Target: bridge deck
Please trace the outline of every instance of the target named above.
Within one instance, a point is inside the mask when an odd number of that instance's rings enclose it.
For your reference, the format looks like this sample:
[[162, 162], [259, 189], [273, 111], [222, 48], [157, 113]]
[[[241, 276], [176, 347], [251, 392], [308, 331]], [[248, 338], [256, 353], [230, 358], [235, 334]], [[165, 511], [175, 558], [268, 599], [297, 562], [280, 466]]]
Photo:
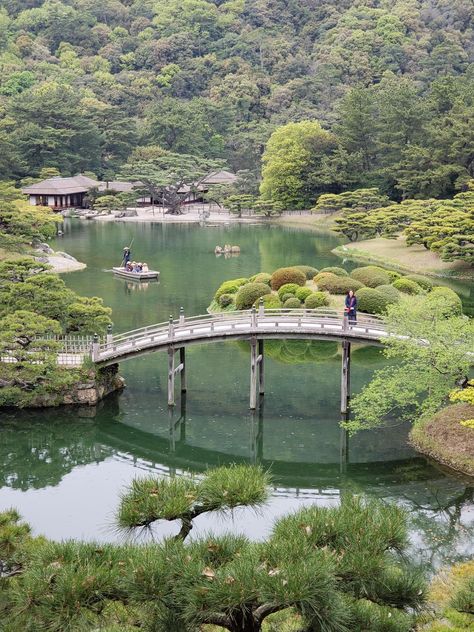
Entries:
[[164, 350], [174, 346], [179, 347], [203, 343], [255, 337], [260, 339], [277, 338], [294, 338], [344, 340], [379, 344], [387, 334], [384, 324], [379, 318], [369, 315], [360, 315], [356, 324], [349, 324], [343, 314], [330, 310], [268, 310], [257, 312], [250, 310], [244, 311], [198, 316], [161, 323], [110, 337], [106, 343], [96, 345], [93, 355], [94, 362], [103, 365], [109, 364], [147, 353]]

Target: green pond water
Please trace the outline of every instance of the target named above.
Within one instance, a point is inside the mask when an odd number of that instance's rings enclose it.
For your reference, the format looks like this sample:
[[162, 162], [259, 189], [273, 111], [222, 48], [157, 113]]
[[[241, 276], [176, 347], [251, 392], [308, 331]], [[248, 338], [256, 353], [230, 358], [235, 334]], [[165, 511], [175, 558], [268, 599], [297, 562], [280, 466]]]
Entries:
[[[229, 518], [201, 516], [192, 535], [233, 529], [255, 538], [266, 537], [275, 518], [306, 503], [336, 504], [345, 493], [361, 493], [397, 502], [409, 510], [412, 551], [430, 566], [471, 556], [474, 549], [474, 484], [447, 474], [415, 453], [406, 443], [408, 428], [397, 424], [348, 439], [339, 428], [340, 346], [331, 342], [274, 342], [266, 344], [266, 392], [262, 408], [255, 414], [249, 413], [249, 352], [247, 342], [214, 344], [192, 347], [187, 352], [188, 393], [170, 414], [166, 400], [166, 356], [158, 353], [125, 362], [120, 366], [128, 387], [121, 395], [112, 395], [95, 408], [72, 408], [2, 413], [0, 420], [0, 509], [15, 505], [36, 531], [54, 539], [79, 538], [113, 541], [119, 538], [112, 524], [121, 489], [134, 477], [151, 472], [169, 476], [185, 471], [201, 472], [213, 465], [235, 462], [261, 462], [273, 472], [274, 488], [269, 504], [257, 513], [242, 509]], [[83, 295], [100, 296], [113, 310], [114, 330], [118, 332], [165, 320], [183, 306], [187, 315], [203, 314], [214, 291], [223, 280], [294, 264], [309, 264], [318, 268], [341, 263], [330, 251], [339, 242], [334, 235], [274, 226], [212, 226], [82, 222], [73, 220], [65, 222], [64, 235], [52, 247], [67, 251], [89, 266], [86, 270], [64, 276], [68, 285]], [[120, 263], [121, 249], [133, 239], [133, 257], [161, 271], [160, 283], [139, 284], [114, 277], [107, 269]], [[352, 390], [356, 393], [385, 362], [376, 347], [354, 347], [352, 359]], [[214, 256], [214, 247], [225, 243], [241, 245], [241, 256], [228, 258]], [[472, 302], [471, 287], [461, 283], [457, 285], [468, 309]], [[158, 537], [177, 532], [176, 524], [164, 524], [155, 529]]]

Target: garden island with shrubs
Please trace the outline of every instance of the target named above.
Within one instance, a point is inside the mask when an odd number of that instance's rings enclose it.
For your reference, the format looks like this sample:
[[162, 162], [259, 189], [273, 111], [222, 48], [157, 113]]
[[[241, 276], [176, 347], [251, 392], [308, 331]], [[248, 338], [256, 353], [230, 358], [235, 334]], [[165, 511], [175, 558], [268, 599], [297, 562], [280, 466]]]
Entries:
[[319, 270], [309, 265], [297, 265], [277, 269], [272, 272], [259, 272], [248, 278], [238, 278], [224, 281], [216, 291], [208, 309], [210, 313], [250, 309], [259, 305], [262, 299], [265, 309], [342, 309], [345, 296], [350, 289], [356, 293], [359, 312], [381, 315], [385, 313], [389, 305], [397, 303], [402, 295], [426, 295], [429, 302], [441, 296], [452, 305], [453, 312], [460, 314], [462, 310], [461, 300], [452, 289], [442, 286], [436, 286], [430, 278], [416, 274], [404, 274], [372, 265], [355, 268], [350, 272], [341, 267], [326, 267]]

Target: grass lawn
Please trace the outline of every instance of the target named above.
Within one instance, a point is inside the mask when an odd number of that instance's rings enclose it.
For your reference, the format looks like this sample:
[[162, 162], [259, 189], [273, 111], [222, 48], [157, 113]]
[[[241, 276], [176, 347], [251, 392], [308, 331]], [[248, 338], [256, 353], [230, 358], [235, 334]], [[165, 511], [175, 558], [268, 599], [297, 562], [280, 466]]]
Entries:
[[352, 242], [336, 248], [332, 252], [341, 257], [367, 263], [374, 263], [404, 271], [443, 277], [466, 279], [474, 278], [474, 269], [463, 262], [444, 262], [434, 253], [419, 245], [406, 246], [404, 238], [400, 237], [394, 240], [382, 238]]
[[437, 461], [465, 474], [474, 477], [474, 429], [462, 426], [459, 421], [474, 418], [474, 405], [463, 403], [449, 406], [443, 409], [430, 419], [420, 422], [413, 427], [410, 434], [410, 442], [417, 450], [431, 457]]
[[333, 228], [335, 218], [339, 216], [339, 213], [335, 213], [331, 215], [325, 214], [297, 215], [295, 212], [295, 215], [285, 215], [275, 219], [272, 219], [272, 222], [282, 225], [289, 225], [305, 227], [312, 227], [312, 228], [329, 230]]

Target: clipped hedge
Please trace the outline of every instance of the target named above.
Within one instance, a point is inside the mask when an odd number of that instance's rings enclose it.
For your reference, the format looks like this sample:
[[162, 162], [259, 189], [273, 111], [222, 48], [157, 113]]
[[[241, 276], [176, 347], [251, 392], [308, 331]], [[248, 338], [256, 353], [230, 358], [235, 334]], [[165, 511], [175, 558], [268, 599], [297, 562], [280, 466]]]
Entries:
[[383, 293], [374, 288], [364, 287], [356, 291], [357, 303], [357, 307], [358, 311], [371, 314], [381, 314], [385, 312], [387, 307], [390, 303], [386, 298]]
[[423, 289], [426, 291], [431, 291], [434, 286], [433, 281], [429, 278], [425, 276], [416, 274], [409, 274], [403, 278], [413, 281], [419, 285]]
[[270, 286], [271, 278], [271, 274], [265, 273], [266, 272], [262, 272], [257, 274], [250, 278], [250, 281], [258, 283], [264, 283]]
[[303, 265], [299, 265], [297, 266], [293, 266], [297, 269], [301, 271], [305, 274], [307, 280], [311, 280], [317, 274], [318, 274], [319, 270], [311, 266]]
[[401, 295], [399, 291], [392, 285], [382, 285], [375, 288], [375, 289], [384, 295], [389, 303], [394, 303], [399, 301]]
[[238, 291], [235, 298], [236, 308], [239, 310], [250, 309], [256, 300], [262, 296], [272, 293], [269, 286], [263, 283], [248, 283], [242, 286]]
[[231, 294], [222, 294], [219, 298], [218, 302], [219, 306], [223, 308], [227, 307], [233, 303], [234, 301], [234, 296]]
[[414, 281], [406, 278], [407, 277], [403, 277], [394, 281], [392, 285], [398, 290], [406, 294], [413, 295], [419, 294], [423, 292], [423, 290], [420, 285]]
[[287, 300], [291, 298], [295, 298], [295, 295], [291, 293], [285, 292], [284, 294], [280, 295], [279, 296], [279, 297], [283, 304], [286, 300]]
[[283, 285], [278, 289], [278, 295], [281, 300], [284, 295], [287, 294], [295, 295], [297, 289], [301, 287], [299, 284], [293, 283], [287, 283]]
[[295, 293], [296, 298], [297, 298], [301, 301], [305, 301], [305, 300], [309, 295], [313, 293], [312, 289], [308, 287], [298, 287]]
[[295, 267], [288, 267], [284, 268], [280, 268], [273, 272], [271, 279], [271, 286], [273, 290], [278, 290], [282, 286], [289, 283], [293, 283], [299, 286], [304, 286], [306, 283], [306, 275], [302, 271]]
[[248, 278], [239, 278], [237, 279], [229, 280], [222, 283], [216, 292], [214, 297], [217, 302], [222, 294], [235, 294], [241, 286], [249, 282]]
[[338, 276], [349, 276], [349, 273], [344, 269], [340, 267], [334, 266], [326, 267], [321, 269], [320, 272], [323, 273], [330, 273], [334, 274]]
[[360, 282], [349, 277], [338, 276], [332, 273], [320, 273], [314, 277], [314, 281], [320, 291], [326, 291], [332, 294], [345, 294], [351, 289], [355, 291], [363, 287], [363, 283]]
[[314, 309], [327, 306], [331, 303], [328, 295], [324, 292], [319, 291], [317, 292], [312, 292], [305, 300], [305, 307], [309, 309]]
[[390, 278], [390, 283], [402, 277], [403, 276], [401, 273], [391, 270], [386, 270], [386, 271]]
[[263, 299], [263, 304], [265, 309], [278, 309], [282, 307], [282, 303], [276, 294], [267, 294], [261, 297], [260, 297], [255, 301], [254, 306], [258, 308], [260, 305], [260, 300]]
[[446, 316], [453, 315], [462, 315], [462, 301], [455, 291], [445, 286], [438, 286], [433, 288], [431, 292], [427, 295], [426, 300], [429, 309], [430, 302], [436, 302], [438, 306], [441, 299], [445, 302], [445, 306], [443, 310]]
[[301, 302], [295, 297], [293, 297], [288, 299], [283, 303], [283, 307], [286, 309], [299, 309], [301, 306]]
[[381, 285], [387, 285], [391, 283], [390, 276], [385, 269], [376, 266], [370, 265], [354, 269], [351, 273], [351, 277], [356, 280], [361, 282], [364, 285], [368, 287], [375, 288]]

